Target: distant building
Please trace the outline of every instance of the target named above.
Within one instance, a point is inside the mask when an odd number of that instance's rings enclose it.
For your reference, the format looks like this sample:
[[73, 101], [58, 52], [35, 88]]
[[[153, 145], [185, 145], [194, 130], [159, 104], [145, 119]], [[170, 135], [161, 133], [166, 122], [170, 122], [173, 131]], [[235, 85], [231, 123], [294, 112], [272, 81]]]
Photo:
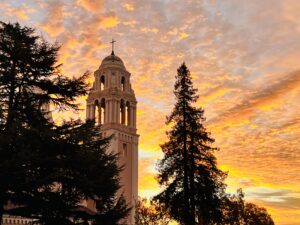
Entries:
[[4, 214], [3, 217], [2, 221], [2, 225], [28, 225], [32, 224], [33, 220], [31, 219], [29, 219], [21, 217], [15, 216], [11, 216]]

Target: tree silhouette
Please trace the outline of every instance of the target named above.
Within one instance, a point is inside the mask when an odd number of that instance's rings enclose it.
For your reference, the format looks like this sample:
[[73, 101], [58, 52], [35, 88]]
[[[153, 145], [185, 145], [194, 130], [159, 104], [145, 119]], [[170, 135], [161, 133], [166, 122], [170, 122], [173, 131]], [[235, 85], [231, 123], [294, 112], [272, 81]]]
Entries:
[[274, 225], [274, 223], [270, 215], [268, 214], [266, 209], [262, 207], [259, 207], [252, 203], [246, 203], [245, 208], [244, 216], [245, 224], [250, 225]]
[[[99, 225], [99, 218], [111, 218], [112, 224], [119, 224], [128, 212], [124, 199], [115, 195], [119, 188], [119, 179], [118, 175], [121, 169], [117, 165], [117, 155], [105, 152], [110, 138], [103, 138], [99, 127], [95, 127], [92, 120], [85, 123], [78, 121], [65, 122], [61, 125], [54, 124], [50, 118], [47, 106], [51, 104], [62, 110], [78, 110], [78, 105], [74, 102], [77, 98], [86, 94], [89, 88], [85, 81], [89, 74], [85, 74], [77, 78], [67, 78], [60, 73], [60, 65], [57, 65], [57, 55], [60, 47], [56, 44], [52, 45], [34, 34], [34, 30], [27, 27], [22, 27], [18, 24], [8, 24], [1, 22], [0, 27], [0, 178], [0, 222], [4, 213], [32, 218], [42, 224], [81, 224], [85, 221], [89, 221]], [[85, 208], [84, 200], [94, 207]]]
[[158, 167], [159, 172], [158, 179], [159, 183], [164, 187], [163, 191], [154, 198], [164, 204], [170, 211], [170, 215], [181, 224], [187, 225], [204, 224], [211, 224], [221, 222], [222, 218], [222, 212], [221, 205], [225, 187], [223, 180], [227, 175], [217, 168], [216, 161], [214, 153], [217, 149], [210, 146], [214, 141], [204, 127], [203, 122], [205, 121], [203, 109], [195, 106], [196, 101], [198, 100], [197, 91], [193, 86], [191, 76], [189, 71], [184, 62], [177, 71], [176, 82], [174, 88], [174, 93], [177, 101], [171, 114], [167, 119], [167, 124], [172, 124], [172, 129], [167, 132], [168, 141], [161, 146], [162, 150], [164, 154], [164, 158], [159, 162]]
[[252, 203], [249, 203], [245, 202], [244, 198], [244, 194], [241, 189], [239, 189], [236, 195], [227, 195], [224, 199], [224, 206], [223, 210], [224, 218], [222, 224], [227, 225], [274, 225], [274, 223], [271, 217], [268, 213], [266, 209], [262, 207], [258, 207], [258, 206]]

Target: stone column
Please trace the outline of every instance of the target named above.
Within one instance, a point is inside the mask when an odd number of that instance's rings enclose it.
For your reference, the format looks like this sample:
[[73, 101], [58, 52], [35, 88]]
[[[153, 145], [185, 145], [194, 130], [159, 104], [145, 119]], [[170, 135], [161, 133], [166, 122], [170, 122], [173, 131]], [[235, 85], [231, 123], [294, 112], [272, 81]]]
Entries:
[[110, 123], [113, 123], [114, 121], [114, 116], [113, 112], [114, 104], [113, 105], [114, 101], [113, 99], [110, 99]]
[[113, 117], [112, 112], [112, 101], [113, 100], [109, 99], [108, 104], [108, 123], [111, 123], [112, 121], [112, 115]]
[[109, 102], [110, 101], [106, 100], [105, 105], [105, 116], [104, 123], [108, 123], [109, 119]]
[[120, 113], [120, 103], [117, 99], [115, 102], [115, 120], [118, 125], [120, 122], [120, 118], [119, 120], [120, 115], [119, 117]]
[[133, 128], [136, 128], [136, 106], [134, 106], [133, 109]]
[[112, 123], [113, 121], [113, 115], [114, 117], [113, 112], [113, 101], [114, 100], [110, 99], [110, 113], [109, 111], [110, 117], [109, 122]]
[[125, 109], [126, 111], [125, 102], [121, 109], [121, 115], [122, 113], [121, 120], [121, 124], [125, 124], [126, 118], [125, 119], [126, 114]]
[[115, 123], [115, 101], [113, 98], [111, 101], [111, 123]]
[[90, 111], [90, 107], [87, 103], [86, 105], [86, 120], [89, 120], [90, 114], [89, 115]]
[[105, 123], [109, 123], [109, 116], [110, 112], [109, 107], [109, 101], [110, 100], [106, 99], [105, 108]]
[[134, 127], [134, 106], [132, 105], [130, 105], [130, 126], [133, 127]]

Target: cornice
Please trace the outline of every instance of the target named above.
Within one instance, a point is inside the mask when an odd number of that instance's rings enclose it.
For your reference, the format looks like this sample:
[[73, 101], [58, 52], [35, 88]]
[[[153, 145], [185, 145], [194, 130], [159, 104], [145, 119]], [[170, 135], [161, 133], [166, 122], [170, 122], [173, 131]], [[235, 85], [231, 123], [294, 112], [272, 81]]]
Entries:
[[115, 130], [123, 133], [132, 135], [138, 137], [140, 136], [137, 133], [137, 129], [132, 127], [117, 123], [106, 123], [108, 124], [103, 124], [101, 127], [101, 129], [103, 132], [111, 130]]
[[108, 100], [114, 99], [115, 100], [120, 100], [122, 99], [127, 100], [135, 104], [137, 103], [135, 95], [133, 91], [129, 92], [125, 92], [118, 89], [119, 88], [113, 87], [115, 88], [109, 88], [102, 91], [98, 90], [91, 90], [86, 101], [89, 102], [87, 103], [93, 102], [98, 99], [98, 100], [102, 100], [100, 99], [104, 98]]

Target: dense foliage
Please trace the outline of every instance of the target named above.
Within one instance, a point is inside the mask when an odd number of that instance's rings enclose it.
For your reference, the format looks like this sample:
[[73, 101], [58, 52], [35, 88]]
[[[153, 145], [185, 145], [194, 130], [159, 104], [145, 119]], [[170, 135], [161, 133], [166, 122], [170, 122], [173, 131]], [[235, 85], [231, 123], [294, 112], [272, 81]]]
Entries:
[[240, 188], [235, 195], [227, 195], [224, 199], [224, 204], [223, 211], [224, 219], [222, 223], [222, 224], [227, 225], [274, 225], [274, 223], [271, 217], [268, 213], [266, 209], [262, 207], [259, 207], [252, 203], [245, 202], [244, 198], [244, 194]]
[[[0, 25], [0, 181], [0, 222], [4, 213], [31, 218], [43, 224], [75, 224], [90, 220], [95, 224], [109, 224], [102, 222], [111, 221], [111, 225], [120, 223], [128, 212], [124, 199], [116, 196], [119, 186], [119, 179], [118, 175], [121, 169], [117, 165], [117, 156], [106, 152], [110, 137], [106, 138], [102, 137], [99, 127], [94, 126], [93, 120], [85, 123], [79, 121], [70, 121], [58, 126], [52, 122], [48, 106], [53, 105], [61, 110], [79, 110], [75, 102], [77, 98], [86, 94], [88, 90], [88, 86], [85, 82], [87, 74], [71, 79], [60, 74], [60, 65], [57, 65], [57, 55], [60, 47], [56, 44], [52, 45], [34, 34], [34, 30], [27, 27], [22, 27], [18, 24], [2, 23]], [[85, 200], [91, 207], [86, 207]]]
[[168, 212], [165, 207], [161, 204], [157, 203], [159, 202], [151, 201], [149, 202], [148, 200], [144, 198], [145, 199], [139, 199], [136, 205], [135, 218], [135, 224], [138, 225], [168, 225], [171, 221]]

